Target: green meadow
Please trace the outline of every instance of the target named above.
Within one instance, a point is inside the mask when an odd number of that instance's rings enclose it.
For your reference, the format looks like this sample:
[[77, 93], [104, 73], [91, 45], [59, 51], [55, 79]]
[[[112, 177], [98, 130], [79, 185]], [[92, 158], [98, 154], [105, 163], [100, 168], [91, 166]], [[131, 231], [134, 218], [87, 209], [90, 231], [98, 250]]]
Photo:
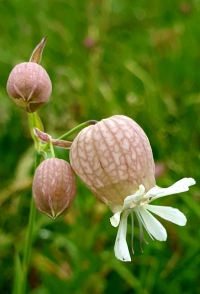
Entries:
[[[82, 123], [89, 120], [100, 120], [116, 114], [126, 115], [136, 121], [144, 130], [150, 141], [156, 166], [156, 184], [161, 187], [168, 187], [183, 177], [193, 177], [196, 181], [196, 185], [191, 187], [189, 191], [156, 200], [153, 204], [174, 207], [183, 212], [187, 218], [187, 225], [182, 227], [157, 217], [169, 233], [166, 242], [154, 241], [144, 232], [148, 244], [143, 243], [143, 253], [140, 249], [140, 237], [138, 225], [135, 221], [134, 251], [131, 262], [123, 263], [115, 258], [114, 249], [117, 228], [112, 227], [109, 220], [112, 213], [106, 205], [99, 203], [88, 188], [77, 178], [77, 195], [69, 213], [54, 220], [37, 211], [32, 243], [26, 293], [31, 294], [111, 294], [149, 294], [153, 293], [168, 294], [200, 294], [200, 119], [200, 1], [116, 0], [41, 0], [0, 0], [0, 197], [0, 294], [21, 294], [17, 289], [22, 273], [20, 269], [26, 240], [31, 201], [34, 158], [34, 145], [29, 130], [27, 113], [19, 108], [6, 93], [6, 85], [9, 74], [13, 67], [19, 63], [28, 61], [33, 50], [43, 37], [48, 36], [41, 63], [51, 78], [53, 89], [49, 102], [39, 109], [38, 113], [43, 123], [45, 132], [56, 138]], [[56, 157], [69, 161], [69, 150], [55, 148]], [[131, 252], [131, 218], [127, 230], [127, 241]], [[72, 142], [76, 134], [69, 137]]]

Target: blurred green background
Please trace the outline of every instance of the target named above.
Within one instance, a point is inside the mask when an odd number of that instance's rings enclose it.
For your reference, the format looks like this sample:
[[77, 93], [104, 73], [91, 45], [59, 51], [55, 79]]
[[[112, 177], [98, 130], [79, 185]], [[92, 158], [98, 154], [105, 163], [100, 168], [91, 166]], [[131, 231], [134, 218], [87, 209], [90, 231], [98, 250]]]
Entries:
[[[46, 131], [55, 138], [81, 123], [90, 119], [100, 120], [115, 114], [124, 114], [138, 122], [147, 134], [151, 143], [156, 164], [158, 186], [166, 187], [185, 176], [195, 178], [197, 185], [191, 188], [189, 192], [164, 198], [155, 203], [179, 208], [187, 217], [188, 221], [186, 227], [179, 227], [166, 221], [161, 221], [168, 231], [168, 238], [166, 242], [152, 241], [147, 235], [148, 245], [143, 245], [144, 254], [140, 252], [138, 227], [136, 226], [134, 244], [135, 252], [130, 263], [124, 263], [115, 259], [113, 250], [117, 230], [110, 225], [109, 217], [113, 216], [106, 206], [97, 202], [89, 190], [77, 178], [78, 190], [76, 199], [70, 213], [64, 217], [52, 220], [38, 212], [36, 225], [27, 293], [32, 294], [62, 294], [69, 293], [82, 294], [91, 293], [96, 294], [107, 293], [124, 294], [135, 293], [139, 294], [158, 293], [200, 293], [200, 202], [200, 178], [199, 159], [200, 121], [199, 117], [200, 103], [200, 1], [116, 0], [68, 0], [26, 0], [0, 0], [0, 152], [1, 156], [0, 173], [0, 293], [12, 293], [13, 285], [15, 252], [22, 254], [26, 232], [30, 205], [33, 155], [33, 143], [29, 133], [27, 116], [25, 112], [19, 109], [7, 95], [5, 87], [9, 73], [16, 64], [28, 60], [34, 48], [44, 36], [48, 36], [41, 65], [46, 69], [52, 79], [53, 91], [50, 102], [38, 111]], [[68, 160], [69, 152], [56, 149], [56, 156]], [[131, 243], [131, 226], [129, 222], [127, 241]]]

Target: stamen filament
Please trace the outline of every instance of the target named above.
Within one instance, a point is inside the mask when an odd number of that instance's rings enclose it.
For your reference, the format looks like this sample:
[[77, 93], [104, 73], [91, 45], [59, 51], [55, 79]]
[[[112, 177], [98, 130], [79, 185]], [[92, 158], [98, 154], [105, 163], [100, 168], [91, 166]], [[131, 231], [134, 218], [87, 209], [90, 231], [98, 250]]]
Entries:
[[131, 218], [132, 228], [131, 241], [132, 253], [134, 254], [133, 242], [134, 240], [133, 241], [134, 237], [134, 216], [132, 211], [131, 213]]

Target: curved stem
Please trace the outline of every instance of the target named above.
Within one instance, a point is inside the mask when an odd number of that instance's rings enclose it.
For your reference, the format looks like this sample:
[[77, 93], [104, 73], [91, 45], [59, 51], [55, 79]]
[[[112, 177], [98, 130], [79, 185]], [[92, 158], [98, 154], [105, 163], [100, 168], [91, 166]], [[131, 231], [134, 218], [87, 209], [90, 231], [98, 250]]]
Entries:
[[64, 139], [65, 139], [74, 133], [77, 132], [82, 129], [90, 125], [93, 125], [97, 123], [99, 121], [94, 120], [90, 120], [81, 124], [69, 131], [58, 138], [59, 140]]

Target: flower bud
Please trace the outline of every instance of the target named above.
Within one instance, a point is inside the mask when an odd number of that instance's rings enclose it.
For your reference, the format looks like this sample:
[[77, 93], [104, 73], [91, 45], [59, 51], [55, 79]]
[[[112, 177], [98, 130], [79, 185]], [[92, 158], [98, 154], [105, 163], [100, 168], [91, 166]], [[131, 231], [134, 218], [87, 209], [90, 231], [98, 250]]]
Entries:
[[34, 177], [33, 184], [33, 194], [35, 202], [37, 209], [46, 214], [52, 218], [55, 218], [67, 210], [75, 198], [76, 191], [76, 187], [75, 176], [73, 171], [70, 165], [65, 161], [61, 159], [54, 158], [50, 158], [45, 160], [40, 164], [36, 170]]
[[106, 119], [104, 119], [96, 124], [85, 128], [78, 135], [72, 144], [70, 152], [70, 162], [72, 167], [76, 173], [84, 183], [93, 193], [99, 201], [106, 203], [114, 211], [116, 205], [123, 205], [124, 200], [127, 196], [135, 193], [138, 189], [139, 185], [143, 185], [146, 191], [155, 186], [154, 168], [154, 162], [151, 147], [148, 139], [146, 135], [139, 125], [131, 119], [125, 116], [120, 115], [116, 115]]
[[48, 101], [52, 91], [52, 86], [51, 81], [47, 73], [43, 67], [38, 64], [34, 62], [24, 62], [15, 66], [11, 72], [8, 79], [7, 84], [7, 90], [8, 94], [13, 100], [17, 105], [26, 111], [31, 113], [34, 112]]

